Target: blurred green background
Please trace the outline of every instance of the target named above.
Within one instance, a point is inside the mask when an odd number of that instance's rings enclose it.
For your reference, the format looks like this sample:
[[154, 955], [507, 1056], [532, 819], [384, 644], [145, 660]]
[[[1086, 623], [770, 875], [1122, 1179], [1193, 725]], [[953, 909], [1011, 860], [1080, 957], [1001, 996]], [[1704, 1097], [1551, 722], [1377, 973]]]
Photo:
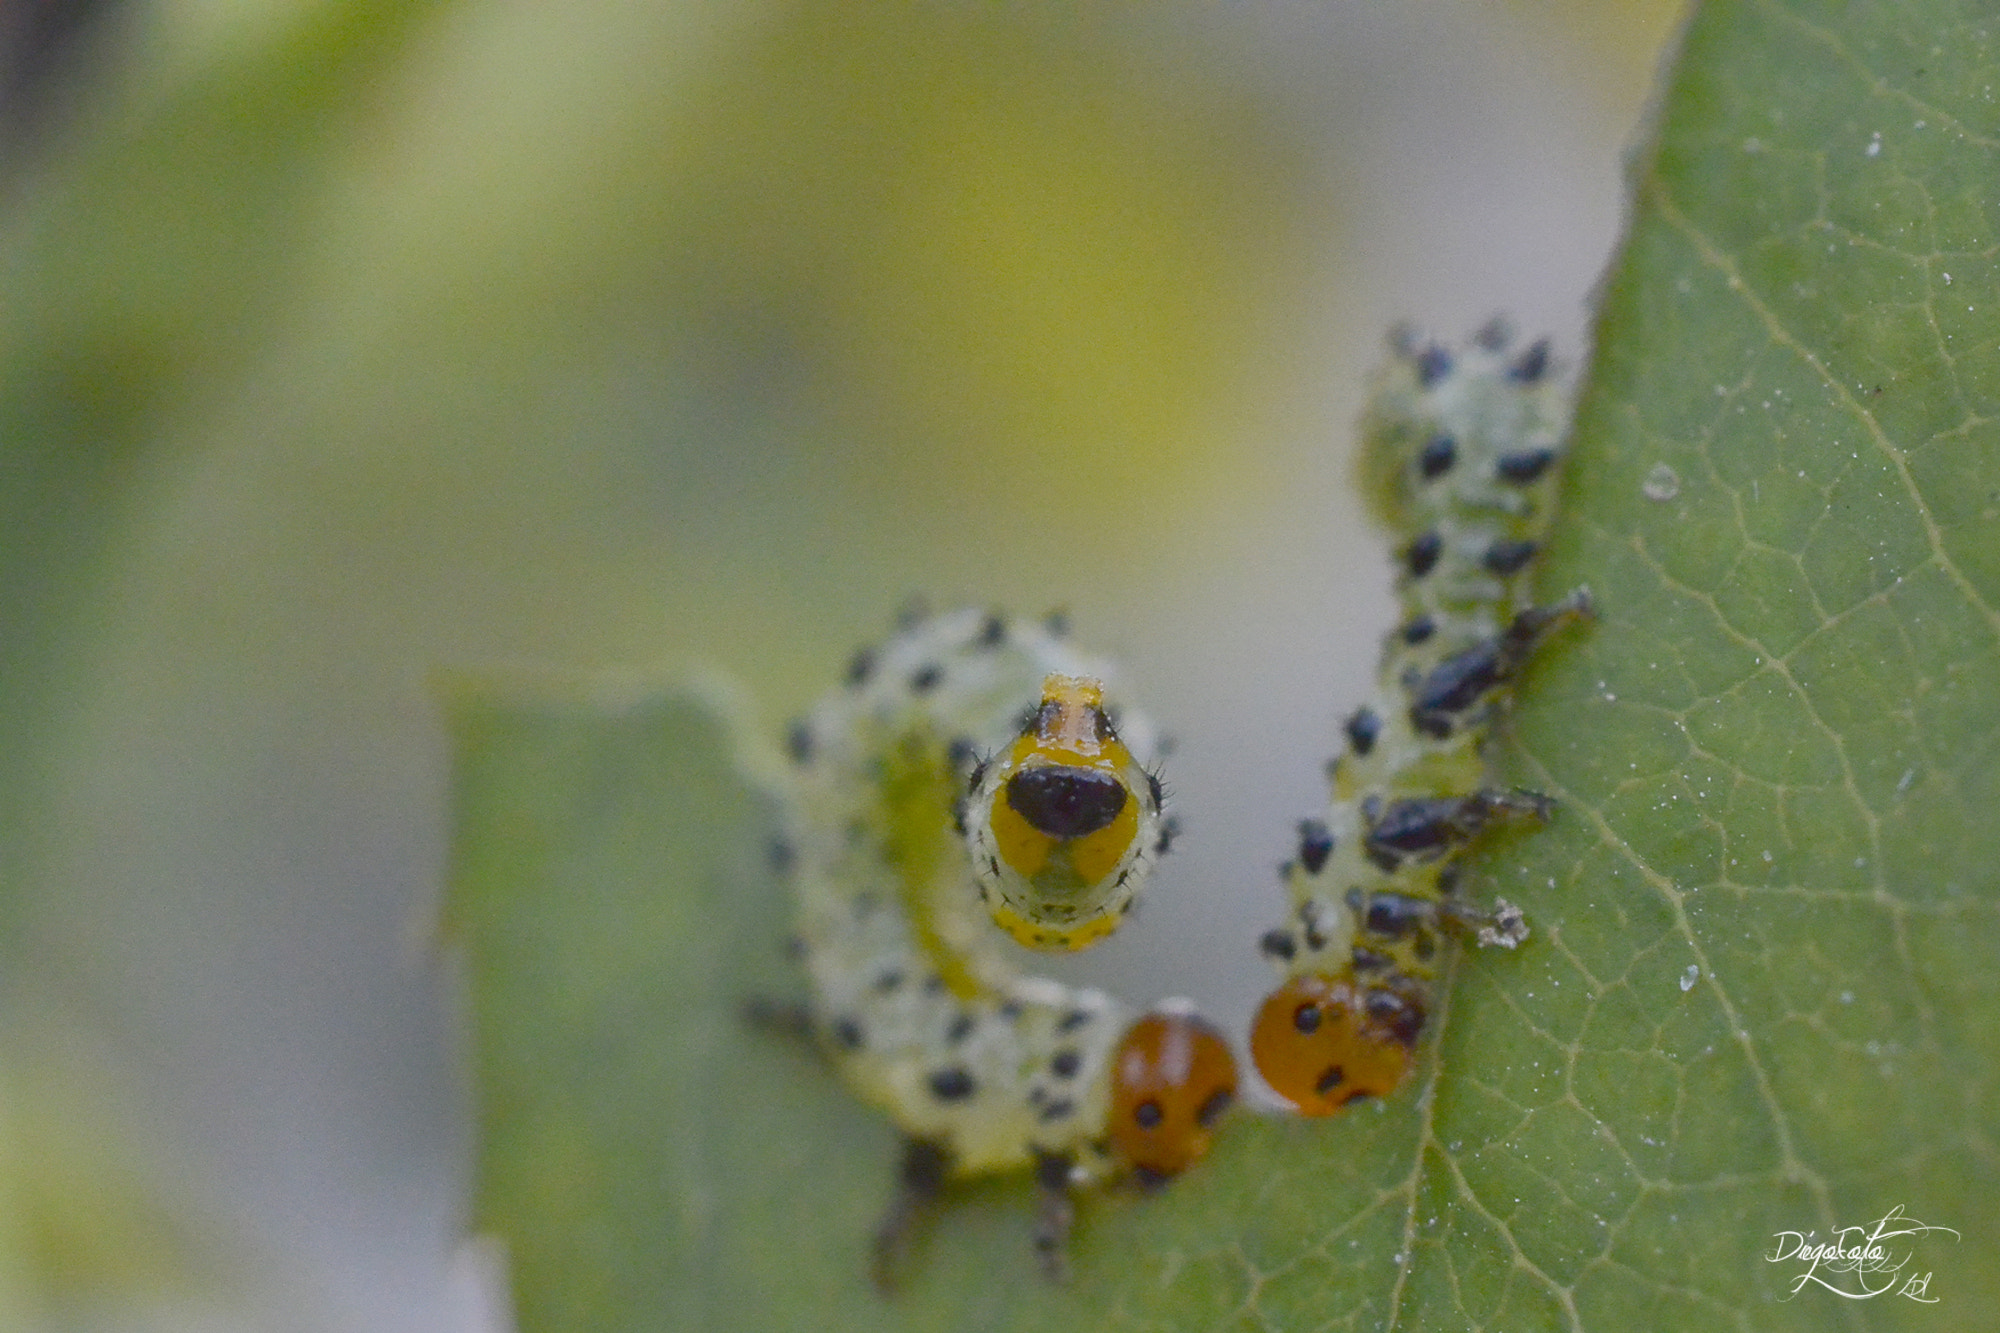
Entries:
[[1068, 971], [1149, 996], [1170, 983], [1239, 1030], [1265, 978], [1248, 941], [1279, 900], [1273, 864], [1295, 814], [1315, 807], [1335, 716], [1364, 687], [1389, 606], [1383, 553], [1346, 484], [1351, 424], [1385, 327], [1406, 316], [1455, 337], [1502, 309], [1579, 359], [1589, 291], [1617, 236], [1621, 167], [1679, 0], [1421, 0], [1097, 8], [726, 3], [194, 3], [107, 6], [10, 95], [0, 193], [0, 955], [0, 1328], [482, 1330], [494, 1318], [477, 1253], [458, 1248], [468, 1154], [451, 978], [430, 950], [445, 803], [442, 732], [428, 682], [440, 667], [665, 677], [713, 664], [745, 684], [771, 727], [806, 704], [908, 595], [1070, 611], [1083, 642], [1112, 654], [1181, 745], [1169, 771], [1191, 825], [1142, 919]]

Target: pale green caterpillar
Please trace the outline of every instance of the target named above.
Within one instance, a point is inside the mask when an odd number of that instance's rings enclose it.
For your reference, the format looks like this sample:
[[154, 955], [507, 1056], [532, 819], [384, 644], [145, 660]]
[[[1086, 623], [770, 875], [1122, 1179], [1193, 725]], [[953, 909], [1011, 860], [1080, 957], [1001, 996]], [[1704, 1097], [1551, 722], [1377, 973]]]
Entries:
[[1581, 587], [1549, 607], [1530, 604], [1529, 577], [1552, 514], [1566, 403], [1550, 379], [1547, 343], [1512, 349], [1505, 327], [1494, 324], [1455, 351], [1402, 335], [1377, 383], [1365, 418], [1361, 474], [1378, 516], [1399, 534], [1401, 621], [1386, 639], [1374, 698], [1346, 719], [1344, 750], [1327, 767], [1333, 792], [1325, 816], [1301, 822], [1296, 854], [1284, 871], [1292, 912], [1259, 942], [1286, 979], [1260, 1006], [1250, 1034], [1253, 1057], [1262, 1078], [1306, 1115], [1326, 1115], [1360, 1097], [1385, 1095], [1400, 1085], [1434, 1000], [1441, 929], [1457, 925], [1510, 948], [1527, 934], [1520, 912], [1502, 900], [1488, 913], [1455, 895], [1455, 858], [1495, 819], [1546, 818], [1551, 803], [1538, 793], [1489, 787], [1480, 748], [1522, 667], [1553, 629], [1591, 613], [1590, 594]]
[[810, 1002], [796, 1010], [765, 1005], [759, 1012], [811, 1032], [855, 1094], [887, 1113], [906, 1138], [901, 1183], [876, 1239], [876, 1279], [888, 1284], [916, 1209], [950, 1177], [1033, 1169], [1044, 1194], [1035, 1240], [1049, 1273], [1059, 1273], [1073, 1189], [1127, 1173], [1148, 1184], [1169, 1178], [1201, 1156], [1236, 1087], [1233, 1060], [1221, 1036], [1177, 1002], [1141, 1016], [1103, 992], [1023, 974], [995, 919], [1030, 946], [1079, 947], [1113, 927], [1171, 837], [1150, 724], [1104, 704], [1105, 665], [1074, 650], [1056, 627], [971, 610], [909, 618], [889, 640], [856, 656], [845, 682], [794, 726], [781, 855], [797, 892], [797, 939], [810, 984]]

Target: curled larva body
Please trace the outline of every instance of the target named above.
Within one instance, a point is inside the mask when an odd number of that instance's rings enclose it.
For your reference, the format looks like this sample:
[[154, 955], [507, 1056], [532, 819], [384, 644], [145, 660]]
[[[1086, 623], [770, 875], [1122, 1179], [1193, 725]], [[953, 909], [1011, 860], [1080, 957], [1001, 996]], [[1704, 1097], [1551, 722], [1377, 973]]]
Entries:
[[1292, 911], [1259, 942], [1285, 978], [1259, 1010], [1250, 1035], [1253, 1058], [1266, 1081], [1305, 1114], [1329, 1114], [1359, 1097], [1384, 1095], [1399, 1085], [1433, 1003], [1442, 930], [1465, 925], [1510, 946], [1526, 934], [1518, 913], [1504, 903], [1485, 913], [1454, 895], [1455, 861], [1482, 830], [1498, 820], [1547, 817], [1552, 803], [1535, 793], [1488, 788], [1481, 746], [1516, 677], [1549, 633], [1591, 611], [1583, 588], [1547, 608], [1531, 605], [1528, 582], [1552, 513], [1566, 401], [1550, 380], [1547, 346], [1514, 349], [1497, 325], [1456, 350], [1403, 338], [1375, 386], [1365, 421], [1361, 475], [1376, 512], [1397, 531], [1402, 621], [1386, 638], [1374, 697], [1346, 719], [1343, 751], [1327, 766], [1332, 792], [1325, 815], [1301, 822], [1296, 853], [1283, 871]]
[[[1124, 1171], [1164, 1179], [1202, 1154], [1212, 1125], [1234, 1093], [1234, 1070], [1225, 1042], [1203, 1023], [1177, 1008], [1141, 1016], [1105, 993], [1020, 973], [1017, 954], [993, 922], [1000, 909], [978, 859], [1061, 861], [1077, 889], [1117, 881], [1098, 912], [1116, 924], [1166, 828], [1157, 782], [1146, 775], [1156, 742], [1149, 724], [1131, 713], [1113, 721], [1103, 699], [1104, 665], [1077, 652], [1052, 628], [971, 610], [917, 620], [854, 660], [845, 686], [829, 695], [790, 733], [791, 769], [782, 849], [798, 898], [797, 930], [811, 989], [804, 1020], [853, 1092], [890, 1115], [909, 1143], [900, 1197], [878, 1240], [878, 1278], [887, 1278], [913, 1205], [946, 1177], [1035, 1169], [1046, 1197], [1040, 1242], [1052, 1272], [1058, 1264], [1067, 1190]], [[1078, 916], [1049, 922], [1044, 946], [1070, 945]], [[1063, 847], [1110, 831], [1133, 846]], [[1039, 931], [1030, 902], [1015, 918]]]

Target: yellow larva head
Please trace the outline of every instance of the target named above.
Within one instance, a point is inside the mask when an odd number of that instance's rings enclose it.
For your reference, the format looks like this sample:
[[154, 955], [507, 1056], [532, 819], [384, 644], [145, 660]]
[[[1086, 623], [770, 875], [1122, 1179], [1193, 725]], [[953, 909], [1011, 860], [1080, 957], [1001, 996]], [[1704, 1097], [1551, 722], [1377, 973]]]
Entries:
[[1159, 785], [1126, 748], [1104, 708], [1101, 683], [1089, 678], [1050, 674], [1044, 681], [1040, 701], [1007, 748], [974, 775], [965, 822], [981, 887], [997, 922], [1025, 946], [1045, 949], [1086, 947], [1115, 928], [1163, 831]]

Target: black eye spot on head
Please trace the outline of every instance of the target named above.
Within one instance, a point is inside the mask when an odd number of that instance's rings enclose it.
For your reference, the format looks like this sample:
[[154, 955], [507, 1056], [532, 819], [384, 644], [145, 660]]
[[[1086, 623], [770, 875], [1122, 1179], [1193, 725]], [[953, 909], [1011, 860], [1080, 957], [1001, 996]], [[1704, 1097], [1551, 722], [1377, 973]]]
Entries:
[[1427, 442], [1418, 457], [1419, 470], [1424, 480], [1432, 480], [1444, 474], [1454, 465], [1457, 455], [1455, 440], [1447, 435], [1438, 435]]
[[1427, 531], [1411, 542], [1404, 554], [1405, 565], [1411, 578], [1422, 578], [1434, 568], [1442, 552], [1442, 539], [1436, 531]]
[[872, 673], [874, 666], [874, 655], [871, 649], [864, 648], [857, 651], [850, 661], [846, 675], [847, 684], [857, 687], [866, 683]]
[[942, 682], [944, 674], [942, 667], [936, 664], [925, 664], [912, 673], [909, 679], [910, 689], [917, 694], [926, 694], [933, 690]]
[[1299, 822], [1299, 861], [1308, 874], [1318, 875], [1334, 849], [1335, 840], [1323, 822], [1316, 819], [1306, 819]]
[[1196, 1114], [1197, 1123], [1204, 1128], [1212, 1128], [1215, 1124], [1234, 1102], [1234, 1095], [1229, 1089], [1223, 1088], [1212, 1092], [1203, 1102]]
[[1381, 720], [1368, 708], [1364, 707], [1359, 709], [1347, 719], [1344, 729], [1351, 748], [1358, 755], [1365, 756], [1370, 753], [1379, 735]]
[[1005, 787], [1007, 804], [1034, 828], [1050, 838], [1073, 840], [1109, 826], [1122, 810], [1130, 796], [1125, 786], [1112, 775], [1093, 770], [1059, 765], [1048, 765], [1020, 770], [1009, 778]]
[[1133, 1111], [1134, 1121], [1143, 1129], [1149, 1130], [1158, 1127], [1164, 1120], [1163, 1110], [1157, 1101], [1147, 1100], [1139, 1104]]
[[1519, 451], [1502, 455], [1497, 461], [1496, 472], [1500, 479], [1510, 484], [1525, 485], [1534, 482], [1544, 473], [1555, 457], [1553, 449], [1542, 448]]

